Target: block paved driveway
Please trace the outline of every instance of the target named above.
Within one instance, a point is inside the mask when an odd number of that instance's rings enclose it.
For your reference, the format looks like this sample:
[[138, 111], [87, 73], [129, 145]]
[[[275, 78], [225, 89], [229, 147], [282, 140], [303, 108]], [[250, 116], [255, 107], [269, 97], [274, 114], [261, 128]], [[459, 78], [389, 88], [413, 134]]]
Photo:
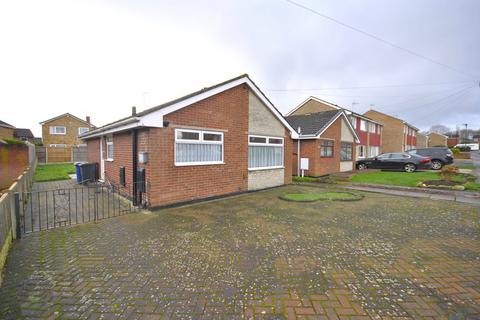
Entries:
[[133, 214], [86, 225], [34, 233], [14, 245], [7, 263], [4, 283], [0, 290], [0, 318], [122, 319], [205, 318], [369, 319], [413, 318], [434, 319], [480, 319], [480, 220], [478, 208], [458, 203], [368, 194], [364, 200], [357, 202], [332, 202], [296, 203], [282, 201], [276, 197], [284, 193], [319, 189], [296, 186], [290, 186], [192, 206], [162, 210], [152, 214]]

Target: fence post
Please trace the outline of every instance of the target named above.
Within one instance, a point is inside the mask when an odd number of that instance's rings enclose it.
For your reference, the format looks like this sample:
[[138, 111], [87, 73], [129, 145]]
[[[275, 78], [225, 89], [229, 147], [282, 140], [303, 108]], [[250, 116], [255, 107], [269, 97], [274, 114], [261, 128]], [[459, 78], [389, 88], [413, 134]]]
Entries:
[[14, 238], [19, 239], [21, 239], [21, 234], [20, 215], [20, 196], [19, 192], [15, 192], [14, 195], [14, 200], [15, 220], [15, 234]]

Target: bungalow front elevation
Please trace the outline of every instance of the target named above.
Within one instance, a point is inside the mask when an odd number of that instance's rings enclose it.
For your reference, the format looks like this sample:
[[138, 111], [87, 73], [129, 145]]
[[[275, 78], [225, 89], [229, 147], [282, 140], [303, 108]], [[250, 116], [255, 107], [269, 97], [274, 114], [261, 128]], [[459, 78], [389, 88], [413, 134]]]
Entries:
[[290, 125], [298, 131], [298, 138], [294, 140], [293, 153], [293, 174], [296, 175], [300, 174], [300, 168], [301, 158], [308, 158], [308, 170], [305, 171], [305, 175], [312, 176], [321, 176], [333, 173], [355, 170], [356, 146], [360, 140], [344, 110], [340, 109], [294, 115], [286, 117]]
[[82, 138], [88, 143], [88, 161], [99, 163], [100, 178], [108, 183], [127, 189], [131, 188], [135, 203], [155, 207], [283, 185], [291, 182], [291, 167], [292, 139], [297, 137], [296, 133], [279, 112], [246, 74], [139, 113], [133, 109], [132, 115], [84, 134]]

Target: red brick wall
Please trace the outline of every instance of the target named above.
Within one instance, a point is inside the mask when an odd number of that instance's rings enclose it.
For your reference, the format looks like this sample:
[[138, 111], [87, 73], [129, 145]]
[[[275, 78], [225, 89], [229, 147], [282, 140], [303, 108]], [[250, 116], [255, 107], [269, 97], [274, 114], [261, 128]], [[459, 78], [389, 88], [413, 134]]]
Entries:
[[16, 178], [22, 174], [22, 173], [28, 165], [28, 147], [25, 145], [13, 145], [0, 144], [0, 189], [7, 188], [11, 185]]
[[[301, 150], [301, 158], [309, 158], [309, 170], [305, 171], [305, 175], [312, 176], [320, 176], [338, 172], [340, 171], [340, 159], [341, 137], [341, 124], [342, 118], [338, 118], [320, 137], [334, 140], [333, 157], [320, 157], [320, 147], [322, 139], [317, 139], [301, 140], [300, 144]], [[292, 152], [292, 174], [297, 175], [297, 142], [295, 142]], [[355, 153], [356, 145], [354, 142], [353, 147], [352, 159], [355, 159]]]
[[284, 174], [284, 184], [288, 184], [292, 182], [292, 177], [293, 163], [290, 156], [294, 151], [294, 142], [291, 138], [291, 134], [290, 134], [289, 130], [285, 129], [284, 151], [284, 167], [285, 165]]
[[[126, 180], [127, 188], [131, 188], [133, 180], [132, 148], [132, 140], [131, 131], [123, 133], [115, 134], [113, 136], [113, 161], [105, 161], [105, 176], [107, 180], [111, 181], [114, 185], [118, 186], [120, 185], [119, 174], [119, 168], [125, 165], [125, 176]], [[105, 144], [103, 149], [105, 160], [106, 158], [106, 138], [104, 141]]]
[[[147, 179], [150, 183], [149, 201], [152, 206], [164, 205], [182, 201], [186, 201], [247, 190], [248, 186], [248, 147], [247, 143], [248, 125], [248, 87], [242, 85], [221, 93], [165, 116], [164, 120], [169, 121], [169, 127], [161, 129], [150, 129], [149, 136], [150, 160], [147, 167]], [[182, 127], [193, 127], [224, 130], [224, 156], [225, 164], [217, 165], [191, 166], [174, 166], [174, 129]]]

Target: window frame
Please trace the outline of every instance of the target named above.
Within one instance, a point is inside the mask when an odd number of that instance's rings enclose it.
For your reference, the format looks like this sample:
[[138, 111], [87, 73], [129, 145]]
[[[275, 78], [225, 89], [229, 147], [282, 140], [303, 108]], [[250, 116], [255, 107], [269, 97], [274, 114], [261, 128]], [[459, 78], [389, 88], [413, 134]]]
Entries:
[[362, 119], [360, 119], [360, 131], [367, 132], [368, 132], [368, 122], [366, 120]]
[[[334, 157], [335, 145], [335, 141], [333, 140], [325, 139], [321, 139], [320, 142], [320, 157], [323, 158], [332, 158]], [[326, 156], [322, 155], [322, 149], [324, 148], [327, 147], [331, 148], [331, 154], [330, 156]], [[327, 142], [331, 143], [331, 146], [323, 146], [324, 141], [325, 142]]]
[[[78, 134], [79, 136], [83, 134], [84, 133], [88, 132], [89, 130], [89, 128], [87, 127], [78, 127]], [[81, 132], [81, 129], [87, 129], [83, 132]]]
[[[66, 126], [49, 126], [49, 134], [54, 135], [66, 135], [67, 131], [67, 130]], [[56, 129], [58, 128], [63, 128], [64, 130], [64, 132], [62, 133], [58, 133]]]
[[65, 148], [68, 146], [65, 144], [49, 144], [49, 147], [58, 148]]
[[369, 133], [376, 133], [376, 124], [375, 124], [371, 122], [369, 122], [367, 128]]
[[[354, 143], [352, 142], [342, 141], [340, 145], [340, 161], [343, 162], [353, 161], [353, 151], [354, 153], [353, 147]], [[345, 144], [350, 146], [350, 158], [348, 159], [342, 159], [342, 150]]]
[[[105, 140], [106, 144], [105, 150], [106, 152], [106, 156], [105, 160], [108, 161], [113, 161], [114, 159], [114, 145], [113, 136], [107, 136]], [[112, 157], [109, 157], [109, 147], [113, 148], [112, 149]]]
[[[262, 170], [277, 169], [281, 169], [285, 168], [285, 142], [284, 137], [271, 136], [255, 135], [248, 135], [247, 140], [248, 144], [248, 148], [250, 146], [262, 146], [281, 147], [282, 149], [282, 164], [278, 166], [260, 167], [256, 167], [252, 168], [248, 167], [249, 172], [250, 171]], [[261, 138], [266, 138], [266, 142], [264, 143], [254, 142], [250, 142], [250, 137]], [[282, 144], [270, 143], [270, 139], [277, 139], [281, 140]], [[247, 162], [249, 162], [248, 159], [248, 154], [247, 157]]]
[[362, 159], [367, 158], [365, 154], [366, 154], [366, 145], [359, 145], [361, 144], [357, 145], [358, 147], [357, 155], [358, 159]]
[[[224, 164], [224, 132], [220, 131], [188, 129], [176, 128], [174, 132], [175, 137], [174, 142], [174, 165], [179, 167], [184, 166], [192, 166], [209, 165], [213, 165]], [[205, 161], [183, 162], [177, 162], [177, 143], [190, 144], [198, 144], [221, 145], [221, 161]], [[198, 133], [199, 135], [199, 140], [183, 139], [179, 139], [177, 133], [180, 132], [185, 132]], [[204, 140], [204, 134], [211, 134], [220, 135], [221, 139], [220, 141], [208, 140]]]

